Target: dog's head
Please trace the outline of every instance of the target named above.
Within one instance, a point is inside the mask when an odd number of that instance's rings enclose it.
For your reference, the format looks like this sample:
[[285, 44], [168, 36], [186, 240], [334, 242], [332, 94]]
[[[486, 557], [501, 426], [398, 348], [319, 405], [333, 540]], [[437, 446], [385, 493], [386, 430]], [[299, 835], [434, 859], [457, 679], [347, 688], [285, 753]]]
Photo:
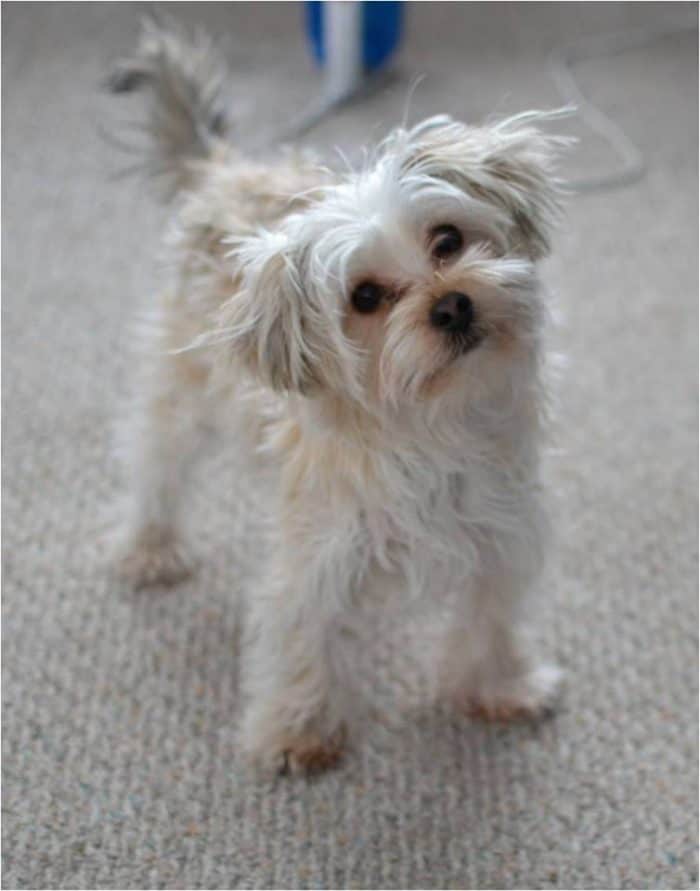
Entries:
[[410, 130], [398, 129], [384, 141], [371, 165], [326, 189], [303, 210], [287, 217], [275, 231], [266, 231], [244, 240], [234, 251], [241, 268], [241, 289], [223, 308], [222, 327], [230, 333], [230, 347], [260, 380], [276, 389], [301, 392], [311, 397], [324, 391], [379, 408], [424, 402], [453, 394], [457, 400], [489, 387], [536, 345], [542, 312], [534, 271], [535, 261], [546, 254], [558, 207], [553, 165], [562, 140], [545, 134], [537, 125], [538, 115], [531, 113], [489, 127], [471, 128], [444, 117], [432, 118]]

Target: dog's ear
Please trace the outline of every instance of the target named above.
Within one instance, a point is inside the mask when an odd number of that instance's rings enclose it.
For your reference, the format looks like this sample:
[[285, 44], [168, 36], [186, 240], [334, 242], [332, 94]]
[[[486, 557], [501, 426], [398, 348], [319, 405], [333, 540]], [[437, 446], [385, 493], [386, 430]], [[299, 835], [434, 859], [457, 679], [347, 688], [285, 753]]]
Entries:
[[299, 267], [287, 236], [281, 233], [264, 232], [245, 239], [238, 244], [232, 257], [240, 272], [240, 286], [220, 310], [218, 330], [212, 333], [212, 340], [222, 344], [232, 359], [243, 362], [251, 373], [262, 383], [280, 391], [308, 392], [317, 382], [314, 370], [314, 350], [308, 315], [311, 308], [307, 300]]
[[508, 236], [511, 250], [538, 260], [549, 252], [550, 234], [560, 215], [561, 185], [555, 174], [556, 161], [562, 149], [570, 144], [571, 140], [545, 133], [537, 123], [561, 116], [561, 113], [528, 112], [487, 127], [468, 127], [445, 116], [432, 118], [403, 134], [406, 169], [445, 180], [476, 198], [487, 201], [506, 213], [512, 226]]

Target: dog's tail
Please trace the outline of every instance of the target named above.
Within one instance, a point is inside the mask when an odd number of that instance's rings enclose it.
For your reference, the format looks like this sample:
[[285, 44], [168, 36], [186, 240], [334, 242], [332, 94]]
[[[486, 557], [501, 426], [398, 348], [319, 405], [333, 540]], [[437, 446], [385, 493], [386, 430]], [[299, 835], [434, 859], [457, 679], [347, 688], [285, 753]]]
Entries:
[[161, 179], [168, 197], [191, 186], [196, 176], [197, 162], [208, 159], [225, 144], [224, 139], [229, 129], [229, 121], [225, 109], [224, 90], [228, 80], [228, 69], [224, 58], [209, 36], [200, 31], [191, 35], [171, 21], [164, 24], [153, 19], [144, 21], [139, 45], [133, 55], [118, 60], [105, 84], [112, 92], [121, 93], [144, 89], [149, 93], [150, 104], [146, 127], [148, 141], [143, 166], [149, 172]]

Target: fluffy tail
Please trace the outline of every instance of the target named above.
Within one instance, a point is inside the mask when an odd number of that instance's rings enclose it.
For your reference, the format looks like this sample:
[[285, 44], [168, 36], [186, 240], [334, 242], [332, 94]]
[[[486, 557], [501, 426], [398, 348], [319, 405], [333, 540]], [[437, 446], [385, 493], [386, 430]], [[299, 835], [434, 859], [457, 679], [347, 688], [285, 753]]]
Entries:
[[146, 126], [149, 142], [143, 167], [162, 180], [168, 197], [191, 186], [197, 170], [192, 162], [209, 158], [222, 143], [229, 128], [223, 95], [229, 77], [226, 62], [212, 40], [203, 31], [188, 35], [182, 28], [170, 22], [166, 26], [150, 19], [143, 22], [140, 43], [134, 54], [118, 61], [107, 81], [108, 88], [115, 93], [130, 92], [144, 88], [150, 93], [150, 106]]

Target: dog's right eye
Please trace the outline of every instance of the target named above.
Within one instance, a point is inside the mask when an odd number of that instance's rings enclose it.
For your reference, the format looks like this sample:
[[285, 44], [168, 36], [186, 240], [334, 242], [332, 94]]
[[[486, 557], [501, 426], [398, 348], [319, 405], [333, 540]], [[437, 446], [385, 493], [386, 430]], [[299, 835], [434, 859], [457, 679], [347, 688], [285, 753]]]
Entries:
[[440, 261], [450, 258], [462, 249], [464, 242], [462, 234], [454, 225], [449, 224], [445, 224], [436, 227], [431, 233], [433, 242], [432, 249], [432, 254], [435, 259]]
[[351, 301], [354, 308], [359, 312], [365, 314], [371, 313], [378, 310], [385, 292], [381, 286], [373, 282], [363, 282], [354, 289], [351, 296]]

